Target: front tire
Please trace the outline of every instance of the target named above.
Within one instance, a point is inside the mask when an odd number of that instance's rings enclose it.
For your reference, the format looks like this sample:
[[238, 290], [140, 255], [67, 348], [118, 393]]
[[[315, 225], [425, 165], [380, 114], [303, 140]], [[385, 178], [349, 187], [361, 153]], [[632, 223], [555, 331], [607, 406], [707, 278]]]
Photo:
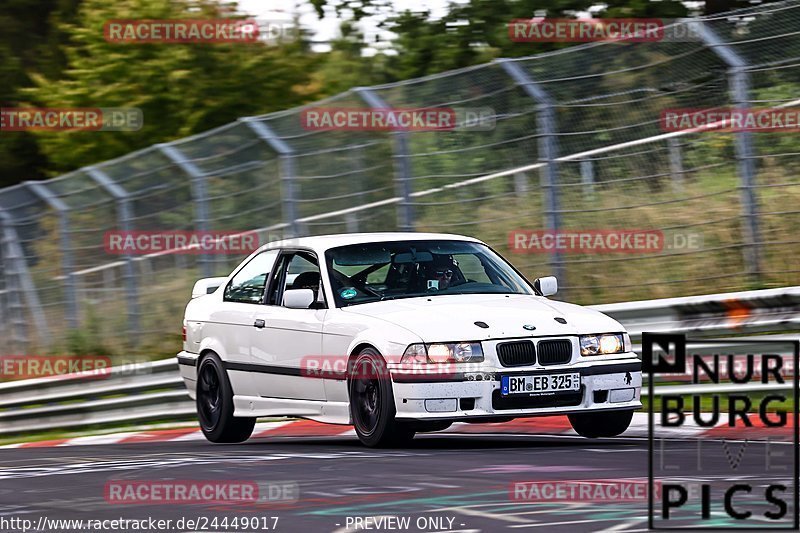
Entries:
[[628, 429], [632, 420], [634, 410], [624, 410], [622, 411], [596, 412], [573, 414], [568, 415], [569, 420], [573, 428], [579, 435], [589, 438], [614, 437], [619, 435]]
[[210, 442], [219, 443], [238, 443], [246, 441], [252, 434], [256, 420], [255, 418], [234, 417], [233, 392], [229, 379], [220, 359], [216, 354], [210, 354], [202, 359], [198, 367], [197, 398], [196, 402], [199, 422], [204, 435]]
[[382, 357], [373, 348], [366, 348], [359, 353], [350, 371], [349, 381], [350, 397], [350, 410], [355, 430], [360, 441], [367, 447], [383, 447], [405, 445], [413, 439], [415, 432], [410, 425], [399, 422], [395, 419], [396, 411], [389, 372]]

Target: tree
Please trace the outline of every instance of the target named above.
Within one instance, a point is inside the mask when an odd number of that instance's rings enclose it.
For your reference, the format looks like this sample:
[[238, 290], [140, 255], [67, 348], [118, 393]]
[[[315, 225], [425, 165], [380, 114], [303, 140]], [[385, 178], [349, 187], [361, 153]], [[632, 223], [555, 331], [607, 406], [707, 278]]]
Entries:
[[[5, 0], [0, 7], [0, 78], [3, 82], [0, 86], [0, 108], [12, 107], [19, 99], [19, 89], [32, 83], [28, 72], [44, 72], [51, 76], [58, 76], [64, 65], [64, 58], [60, 51], [60, 46], [65, 37], [59, 29], [59, 24], [74, 19], [80, 0]], [[46, 167], [34, 136], [26, 132], [3, 132], [0, 136], [0, 187], [10, 185], [26, 179], [42, 179], [45, 175]]]
[[62, 25], [69, 42], [63, 48], [67, 65], [61, 76], [31, 74], [34, 86], [22, 91], [25, 105], [56, 107], [134, 107], [143, 110], [144, 128], [133, 132], [40, 132], [36, 134], [41, 151], [48, 159], [48, 174], [58, 173], [119, 156], [152, 144], [191, 135], [233, 121], [242, 116], [264, 113], [300, 104], [315, 97], [308, 87], [310, 66], [313, 60], [304, 37], [299, 31], [294, 38], [275, 45], [260, 43], [213, 44], [121, 44], [107, 42], [103, 35], [104, 24], [110, 19], [158, 19], [221, 18], [230, 16], [228, 10], [213, 0], [190, 1], [148, 0], [85, 0], [81, 5], [74, 24]]
[[391, 47], [397, 52], [387, 60], [387, 77], [393, 80], [406, 79], [482, 63], [498, 57], [522, 57], [569, 46], [573, 43], [523, 43], [511, 41], [508, 35], [508, 25], [511, 20], [543, 16], [554, 18], [573, 18], [590, 10], [596, 18], [657, 18], [672, 19], [698, 14], [711, 14], [747, 6], [747, 2], [739, 0], [708, 0], [698, 12], [690, 12], [685, 3], [678, 0], [653, 1], [647, 0], [610, 0], [600, 3], [593, 0], [551, 0], [545, 3], [540, 0], [470, 0], [450, 3], [446, 14], [439, 19], [434, 19], [429, 11], [395, 10], [403, 3], [384, 0], [309, 0], [321, 18], [325, 16], [326, 8], [332, 7], [339, 16], [345, 16], [357, 21], [369, 16], [383, 17], [383, 28], [395, 34]]
[[331, 50], [321, 56], [316, 70], [313, 75], [315, 89], [325, 96], [329, 96], [344, 92], [353, 87], [376, 84], [393, 80], [388, 78], [385, 66], [386, 58], [381, 53], [371, 57], [364, 56], [367, 46], [363, 35], [352, 21], [345, 21], [341, 24], [340, 31], [341, 35], [331, 42]]

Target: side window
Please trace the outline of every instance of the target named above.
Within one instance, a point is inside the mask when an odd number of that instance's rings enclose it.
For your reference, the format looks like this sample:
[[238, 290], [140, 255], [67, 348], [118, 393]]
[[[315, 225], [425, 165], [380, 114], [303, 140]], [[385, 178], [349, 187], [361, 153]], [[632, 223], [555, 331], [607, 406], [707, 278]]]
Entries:
[[275, 277], [267, 303], [271, 305], [280, 305], [283, 299], [283, 294], [286, 290], [301, 289], [310, 289], [314, 291], [316, 301], [319, 297], [320, 283], [320, 272], [317, 260], [312, 254], [305, 252], [299, 252], [295, 254], [283, 256], [278, 270]]
[[260, 254], [255, 257], [236, 274], [225, 288], [224, 297], [225, 301], [248, 303], [260, 303], [263, 297], [267, 280], [278, 255], [278, 250], [272, 250]]

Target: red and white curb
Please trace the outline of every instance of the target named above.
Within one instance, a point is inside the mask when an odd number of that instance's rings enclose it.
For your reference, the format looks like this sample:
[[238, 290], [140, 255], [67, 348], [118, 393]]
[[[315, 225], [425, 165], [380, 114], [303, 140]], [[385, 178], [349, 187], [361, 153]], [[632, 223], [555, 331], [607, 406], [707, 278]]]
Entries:
[[[159, 429], [23, 443], [0, 446], [6, 448], [56, 447], [86, 445], [131, 444], [137, 443], [202, 441], [206, 439], [198, 427], [184, 427], [169, 429]], [[657, 428], [657, 436], [668, 438], [737, 439], [792, 441], [794, 428], [790, 425], [777, 428], [765, 427], [757, 420], [752, 420], [754, 427], [729, 427], [726, 418], [720, 415], [720, 421], [713, 427], [700, 427], [688, 418], [684, 425], [671, 428]], [[456, 423], [441, 433], [458, 434], [496, 434], [577, 436], [565, 415], [535, 418], [523, 418], [504, 423]], [[285, 437], [356, 437], [352, 426], [324, 424], [308, 420], [288, 420], [276, 422], [265, 422], [256, 424], [251, 440]], [[622, 437], [648, 437], [648, 413], [635, 413], [633, 422]]]

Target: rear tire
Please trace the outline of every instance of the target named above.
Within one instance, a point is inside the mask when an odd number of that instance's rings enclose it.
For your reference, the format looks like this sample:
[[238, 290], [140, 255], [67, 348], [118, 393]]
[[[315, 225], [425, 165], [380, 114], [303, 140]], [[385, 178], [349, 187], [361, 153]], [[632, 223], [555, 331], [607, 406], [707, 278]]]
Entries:
[[256, 420], [255, 418], [234, 417], [233, 392], [228, 376], [220, 359], [216, 354], [210, 354], [202, 359], [198, 367], [197, 398], [196, 402], [199, 422], [206, 439], [215, 443], [238, 443], [246, 441], [252, 434]]
[[414, 437], [415, 431], [411, 425], [400, 422], [395, 419], [396, 411], [390, 375], [382, 357], [373, 348], [366, 348], [359, 353], [349, 374], [350, 410], [355, 430], [360, 441], [367, 447], [386, 447], [407, 445]]
[[628, 429], [632, 420], [634, 410], [625, 410], [623, 411], [597, 412], [591, 413], [570, 414], [568, 417], [573, 428], [579, 435], [589, 438], [614, 437], [619, 435]]

